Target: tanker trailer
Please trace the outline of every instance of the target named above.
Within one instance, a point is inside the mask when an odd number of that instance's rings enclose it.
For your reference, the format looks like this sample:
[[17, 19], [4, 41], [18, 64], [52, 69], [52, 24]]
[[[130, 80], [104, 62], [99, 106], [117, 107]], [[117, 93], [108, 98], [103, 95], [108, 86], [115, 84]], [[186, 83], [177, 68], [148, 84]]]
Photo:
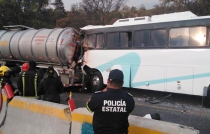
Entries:
[[[68, 69], [72, 66], [73, 60], [79, 58], [74, 58], [75, 54], [75, 46], [80, 45], [82, 52], [82, 47], [79, 43], [79, 33], [74, 29], [69, 27], [69, 28], [41, 29], [35, 29], [20, 25], [16, 25], [14, 26], [7, 26], [3, 27], [7, 30], [0, 30], [0, 64], [8, 66], [12, 71], [21, 72], [20, 67], [24, 62], [31, 61], [35, 61], [37, 64], [37, 70], [44, 73], [47, 67], [51, 65], [55, 68], [56, 73], [55, 76], [60, 76], [61, 80], [65, 87], [72, 86], [81, 86], [82, 82], [83, 74], [79, 65], [72, 69]], [[77, 57], [79, 57], [78, 54], [77, 52]], [[77, 63], [77, 61], [74, 62]]]

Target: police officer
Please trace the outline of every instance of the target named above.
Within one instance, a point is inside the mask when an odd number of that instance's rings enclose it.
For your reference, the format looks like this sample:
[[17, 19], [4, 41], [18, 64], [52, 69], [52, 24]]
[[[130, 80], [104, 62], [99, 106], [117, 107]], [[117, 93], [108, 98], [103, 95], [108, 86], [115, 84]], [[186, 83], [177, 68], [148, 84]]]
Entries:
[[40, 73], [39, 73], [35, 70], [36, 68], [36, 62], [32, 61], [29, 61], [29, 67], [28, 71], [21, 72], [19, 76], [17, 81], [17, 85], [19, 90], [22, 94], [23, 97], [27, 97], [38, 98], [38, 94], [37, 91], [38, 85], [41, 79], [41, 77]]
[[133, 98], [132, 95], [126, 92], [123, 92], [121, 88], [124, 82], [123, 81], [124, 77], [123, 72], [117, 69], [113, 69], [115, 70], [110, 71], [109, 76], [107, 82], [107, 88], [103, 91], [101, 91], [95, 92], [91, 98], [86, 104], [87, 109], [91, 112], [94, 112], [93, 119], [93, 129], [95, 134], [128, 134], [128, 126], [129, 128], [128, 117], [129, 115], [133, 110], [135, 106], [135, 103]]
[[48, 66], [47, 73], [48, 77], [43, 79], [40, 83], [38, 90], [39, 95], [43, 95], [43, 100], [57, 103], [60, 103], [60, 95], [58, 94], [62, 93], [64, 87], [63, 86], [62, 81], [61, 83], [60, 79], [54, 77], [54, 72], [55, 72], [54, 68], [50, 66], [49, 68]]

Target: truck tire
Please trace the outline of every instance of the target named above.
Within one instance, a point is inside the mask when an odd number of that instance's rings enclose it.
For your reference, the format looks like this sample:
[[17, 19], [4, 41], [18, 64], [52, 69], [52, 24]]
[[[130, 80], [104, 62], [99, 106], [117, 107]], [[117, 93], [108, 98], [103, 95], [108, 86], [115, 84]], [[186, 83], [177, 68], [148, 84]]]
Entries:
[[[207, 93], [205, 97], [204, 95], [202, 98], [202, 103], [203, 107], [208, 108], [210, 108], [210, 85], [209, 85], [206, 92]], [[204, 90], [204, 92], [205, 92], [205, 91]]]
[[93, 73], [91, 77], [91, 82], [90, 80], [91, 84], [92, 91], [99, 91], [103, 90], [104, 85], [103, 82], [103, 78], [100, 72], [98, 71], [97, 71]]

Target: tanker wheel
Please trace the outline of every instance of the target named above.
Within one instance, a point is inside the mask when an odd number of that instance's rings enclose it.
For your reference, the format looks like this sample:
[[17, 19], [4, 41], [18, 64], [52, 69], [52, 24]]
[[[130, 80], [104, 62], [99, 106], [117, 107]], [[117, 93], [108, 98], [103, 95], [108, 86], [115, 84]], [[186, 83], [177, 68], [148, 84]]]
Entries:
[[93, 91], [99, 91], [103, 90], [104, 85], [103, 82], [103, 78], [100, 72], [98, 71], [96, 71], [96, 73], [95, 71], [91, 77], [91, 82], [90, 80], [91, 84], [91, 87]]

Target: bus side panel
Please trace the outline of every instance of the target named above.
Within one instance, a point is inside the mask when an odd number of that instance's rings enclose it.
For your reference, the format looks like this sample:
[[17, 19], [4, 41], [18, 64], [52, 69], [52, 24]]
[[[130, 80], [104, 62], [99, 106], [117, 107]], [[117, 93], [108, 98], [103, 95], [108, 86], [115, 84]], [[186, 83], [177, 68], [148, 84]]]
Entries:
[[202, 96], [207, 94], [204, 89], [206, 86], [207, 88], [210, 83], [210, 66], [206, 65], [201, 65], [203, 66], [198, 66], [194, 67], [194, 75], [193, 90], [193, 95], [197, 95]]
[[193, 90], [193, 81], [194, 77], [193, 72], [193, 68], [187, 67], [167, 67], [167, 73], [166, 78], [167, 76], [166, 82], [167, 86], [166, 84], [166, 91], [168, 92], [179, 93], [188, 94], [192, 94]]
[[122, 69], [124, 76], [124, 82], [123, 87], [130, 87], [130, 83], [131, 79], [130, 81], [131, 76], [130, 78], [131, 74], [131, 72], [130, 68], [131, 70], [130, 65], [122, 65]]
[[[101, 72], [103, 79], [103, 83], [106, 84], [107, 84], [107, 80], [109, 75], [109, 71], [110, 72], [113, 65], [111, 64], [102, 64], [104, 65], [96, 68]], [[92, 65], [95, 66], [97, 65]]]
[[102, 73], [103, 79], [104, 84], [107, 84], [107, 81], [109, 73], [111, 70], [116, 69], [122, 70], [122, 71], [124, 75], [124, 82], [123, 87], [130, 87], [130, 71], [131, 73], [130, 69], [130, 65], [119, 65], [115, 64], [115, 65], [110, 64], [106, 64], [102, 67], [106, 68], [105, 70], [107, 71], [104, 71], [100, 68], [97, 69]]
[[163, 66], [143, 66], [143, 65], [139, 67], [139, 65], [134, 65], [132, 66], [131, 75], [131, 87], [133, 88], [150, 89], [148, 90], [164, 91], [165, 89], [165, 76], [164, 71], [165, 73], [165, 67]]

